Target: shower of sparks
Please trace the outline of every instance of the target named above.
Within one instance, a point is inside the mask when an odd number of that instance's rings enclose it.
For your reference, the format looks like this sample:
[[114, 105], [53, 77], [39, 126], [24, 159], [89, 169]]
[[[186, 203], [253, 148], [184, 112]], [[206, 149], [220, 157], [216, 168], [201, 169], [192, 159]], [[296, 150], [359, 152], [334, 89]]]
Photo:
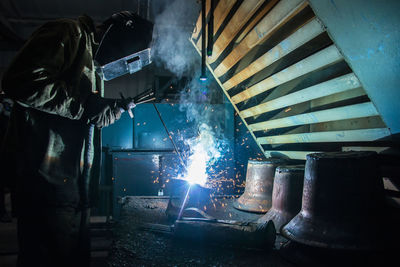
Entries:
[[185, 173], [182, 174], [177, 178], [185, 180], [190, 184], [198, 184], [204, 186], [208, 181], [209, 175], [208, 170], [212, 164], [222, 156], [217, 146], [216, 139], [213, 132], [211, 127], [207, 125], [203, 124], [199, 128], [199, 135], [195, 138], [190, 139], [186, 142], [190, 148], [190, 155], [188, 159], [187, 165], [185, 169]]

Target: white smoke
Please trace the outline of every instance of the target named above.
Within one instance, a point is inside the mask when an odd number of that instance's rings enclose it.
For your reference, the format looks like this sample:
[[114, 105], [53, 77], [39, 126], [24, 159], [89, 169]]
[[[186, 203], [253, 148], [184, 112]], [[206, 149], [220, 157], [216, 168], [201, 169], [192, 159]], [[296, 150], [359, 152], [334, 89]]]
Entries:
[[194, 0], [167, 0], [162, 2], [163, 5], [157, 6], [158, 10], [155, 11], [154, 38], [152, 49], [155, 62], [171, 72], [178, 77], [181, 77], [191, 71], [196, 61], [199, 61], [198, 55], [195, 52], [189, 41], [189, 39], [194, 28], [199, 11], [200, 5]]
[[186, 113], [187, 121], [193, 124], [195, 130], [189, 136], [184, 136], [184, 142], [188, 151], [185, 151], [186, 159], [186, 168], [178, 178], [186, 180], [190, 183], [194, 183], [202, 185], [206, 184], [211, 177], [209, 171], [213, 164], [221, 158], [225, 143], [223, 134], [224, 122], [224, 112], [223, 105], [210, 105], [211, 93], [209, 89], [209, 82], [199, 82], [200, 72], [200, 58], [189, 40], [199, 14], [200, 4], [193, 0], [174, 0], [167, 3], [159, 14], [155, 19], [155, 32], [156, 38], [152, 48], [154, 55], [154, 62], [160, 64], [179, 78], [183, 76], [189, 77], [190, 81], [182, 91], [180, 99], [180, 110]]

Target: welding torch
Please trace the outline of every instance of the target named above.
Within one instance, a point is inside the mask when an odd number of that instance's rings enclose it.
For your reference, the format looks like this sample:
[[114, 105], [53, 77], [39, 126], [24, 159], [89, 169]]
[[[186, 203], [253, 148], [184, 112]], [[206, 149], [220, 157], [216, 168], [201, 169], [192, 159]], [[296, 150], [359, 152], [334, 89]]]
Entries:
[[126, 108], [130, 117], [133, 118], [133, 114], [131, 109], [135, 106], [151, 101], [155, 100], [155, 93], [153, 89], [149, 89], [132, 98], [131, 97], [127, 98], [125, 98], [121, 91], [120, 94], [121, 98], [125, 103], [129, 103], [133, 102], [134, 104], [134, 106], [133, 107], [128, 105]]

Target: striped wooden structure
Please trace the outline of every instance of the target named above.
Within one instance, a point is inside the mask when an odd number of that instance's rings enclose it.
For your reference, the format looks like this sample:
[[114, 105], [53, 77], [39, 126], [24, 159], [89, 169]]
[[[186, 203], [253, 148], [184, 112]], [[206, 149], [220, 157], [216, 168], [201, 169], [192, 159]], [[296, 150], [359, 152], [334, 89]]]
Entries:
[[[350, 146], [379, 146], [390, 134], [374, 105], [366, 94], [360, 82], [330, 37], [325, 28], [314, 13], [308, 2], [303, 0], [219, 0], [214, 10], [214, 46], [212, 56], [207, 58], [207, 66], [247, 127], [260, 148], [267, 157], [276, 156], [303, 160], [308, 153], [322, 151], [338, 151]], [[201, 13], [190, 40], [201, 55]], [[210, 0], [206, 4], [207, 16], [210, 9]]]

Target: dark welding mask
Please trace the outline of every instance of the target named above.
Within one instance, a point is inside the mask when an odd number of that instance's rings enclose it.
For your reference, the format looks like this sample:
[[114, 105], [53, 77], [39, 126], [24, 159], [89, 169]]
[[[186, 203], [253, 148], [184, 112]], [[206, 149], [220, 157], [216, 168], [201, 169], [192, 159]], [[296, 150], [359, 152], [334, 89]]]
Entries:
[[153, 25], [150, 21], [146, 20], [135, 14], [130, 12], [125, 11], [113, 15], [113, 16], [102, 24], [107, 29], [100, 43], [94, 58], [97, 65], [96, 70], [101, 77], [107, 81], [119, 77], [128, 73], [132, 74], [140, 70], [151, 63], [151, 53], [150, 46], [152, 39]]

